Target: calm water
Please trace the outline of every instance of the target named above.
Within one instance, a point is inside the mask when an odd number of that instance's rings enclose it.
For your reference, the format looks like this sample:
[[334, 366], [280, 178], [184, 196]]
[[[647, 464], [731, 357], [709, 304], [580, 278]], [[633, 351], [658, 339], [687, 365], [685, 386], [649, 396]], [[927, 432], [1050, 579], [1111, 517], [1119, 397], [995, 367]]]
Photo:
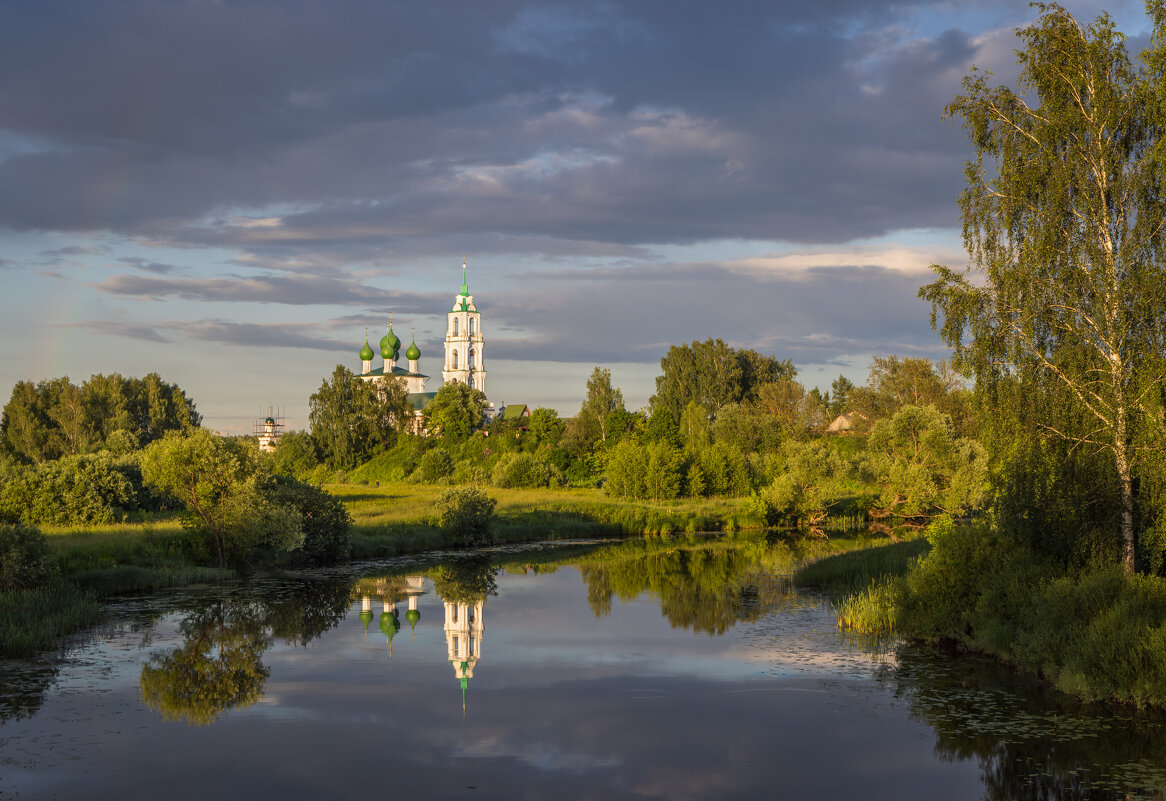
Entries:
[[868, 647], [838, 633], [828, 607], [816, 596], [795, 592], [782, 577], [794, 557], [783, 547], [710, 541], [681, 546], [640, 542], [517, 550], [445, 561], [399, 560], [322, 573], [122, 601], [59, 662], [6, 663], [0, 693], [0, 798], [444, 798], [593, 799], [649, 798], [994, 799], [1161, 798], [1166, 782], [1166, 731], [1161, 717], [1082, 708], [1036, 686], [1011, 679], [990, 664], [917, 649]]

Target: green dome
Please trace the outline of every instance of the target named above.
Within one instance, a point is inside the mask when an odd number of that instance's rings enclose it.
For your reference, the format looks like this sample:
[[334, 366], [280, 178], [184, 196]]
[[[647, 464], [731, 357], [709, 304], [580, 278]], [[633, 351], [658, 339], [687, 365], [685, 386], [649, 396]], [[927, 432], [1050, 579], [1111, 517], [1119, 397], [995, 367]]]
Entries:
[[416, 609], [411, 609], [406, 612], [406, 619], [412, 628], [416, 628], [415, 627], [420, 618], [420, 612]]
[[366, 632], [369, 625], [373, 618], [373, 613], [369, 610], [362, 610], [359, 617], [364, 626]]
[[414, 340], [406, 352], [406, 358], [412, 361], [419, 360], [421, 353]]
[[371, 361], [375, 355], [366, 339], [366, 341], [359, 354], [362, 361]]
[[401, 344], [399, 338], [392, 332], [391, 325], [379, 344], [382, 357], [388, 360], [395, 360]]
[[392, 613], [388, 612], [384, 612], [380, 617], [380, 629], [390, 640], [401, 628], [400, 623], [396, 616]]

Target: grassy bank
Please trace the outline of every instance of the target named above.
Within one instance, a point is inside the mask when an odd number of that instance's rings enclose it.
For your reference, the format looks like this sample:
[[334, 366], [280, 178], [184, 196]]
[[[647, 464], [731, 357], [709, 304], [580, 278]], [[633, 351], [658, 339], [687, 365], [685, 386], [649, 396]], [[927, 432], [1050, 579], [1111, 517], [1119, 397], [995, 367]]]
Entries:
[[988, 654], [1071, 695], [1090, 701], [1116, 702], [1138, 707], [1166, 707], [1166, 579], [1144, 575], [1126, 577], [1117, 566], [1102, 563], [1071, 570], [1036, 556], [987, 526], [948, 526], [929, 535], [932, 542], [904, 543], [830, 557], [800, 570], [794, 581], [802, 585], [823, 587], [837, 606], [839, 625], [866, 633], [894, 632], [908, 639], [949, 645]]
[[930, 550], [930, 544], [924, 538], [902, 542], [887, 542], [856, 550], [826, 557], [800, 568], [795, 575], [795, 585], [803, 587], [813, 587], [825, 592], [837, 609], [839, 626], [862, 634], [879, 635], [893, 633], [898, 627], [898, 600], [903, 592], [907, 574]]
[[[489, 489], [485, 491], [497, 501], [495, 531], [499, 544], [587, 537], [652, 535], [705, 531], [733, 531], [762, 528], [762, 520], [750, 508], [749, 498], [701, 499], [681, 499], [656, 503], [608, 497], [595, 489]], [[449, 547], [449, 536], [434, 524], [433, 503], [445, 487], [433, 485], [400, 483], [376, 485], [333, 484], [324, 487], [344, 502], [353, 518], [352, 558], [375, 558]]]

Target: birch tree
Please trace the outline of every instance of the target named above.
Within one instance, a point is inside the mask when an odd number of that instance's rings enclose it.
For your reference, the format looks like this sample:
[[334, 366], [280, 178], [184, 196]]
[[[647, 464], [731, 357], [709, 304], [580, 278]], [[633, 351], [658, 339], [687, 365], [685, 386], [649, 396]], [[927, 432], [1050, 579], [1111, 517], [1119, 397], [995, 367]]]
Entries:
[[[990, 74], [973, 68], [946, 113], [963, 121], [975, 154], [965, 168], [967, 186], [959, 200], [969, 266], [963, 272], [933, 264], [938, 279], [919, 291], [932, 305], [932, 322], [953, 349], [959, 366], [979, 381], [1054, 382], [1069, 396], [1075, 414], [1039, 420], [1043, 432], [1110, 458], [1116, 477], [1122, 566], [1128, 575], [1134, 571], [1134, 486], [1146, 432], [1157, 426], [1156, 397], [1162, 386], [1166, 304], [1162, 265], [1164, 211], [1162, 76], [1166, 14], [1161, 0], [1148, 3], [1154, 35], [1141, 68], [1131, 62], [1122, 36], [1106, 13], [1084, 26], [1058, 4], [1035, 4], [1041, 15], [1033, 25], [1021, 30], [1019, 91], [989, 84]], [[1068, 417], [1090, 421], [1081, 427], [1064, 424]]]

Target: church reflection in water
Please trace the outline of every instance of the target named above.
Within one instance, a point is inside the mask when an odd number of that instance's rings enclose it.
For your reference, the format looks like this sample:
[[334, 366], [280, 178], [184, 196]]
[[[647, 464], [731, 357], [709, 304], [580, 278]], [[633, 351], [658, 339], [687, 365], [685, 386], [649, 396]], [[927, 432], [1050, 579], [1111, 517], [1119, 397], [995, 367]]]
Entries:
[[[379, 619], [379, 628], [385, 636], [389, 659], [392, 658], [393, 639], [402, 629], [398, 604], [406, 604], [405, 620], [409, 625], [411, 643], [421, 616], [417, 601], [425, 592], [425, 576], [390, 577], [358, 581], [356, 592], [360, 598], [361, 610], [359, 617], [363, 625], [365, 642], [368, 643], [368, 630], [375, 617], [373, 609], [378, 600], [382, 610]], [[485, 626], [484, 607], [486, 600], [484, 596], [476, 599], [443, 600], [444, 612], [443, 627], [448, 659], [461, 688], [463, 711], [466, 703], [466, 693], [476, 665], [481, 657]]]

